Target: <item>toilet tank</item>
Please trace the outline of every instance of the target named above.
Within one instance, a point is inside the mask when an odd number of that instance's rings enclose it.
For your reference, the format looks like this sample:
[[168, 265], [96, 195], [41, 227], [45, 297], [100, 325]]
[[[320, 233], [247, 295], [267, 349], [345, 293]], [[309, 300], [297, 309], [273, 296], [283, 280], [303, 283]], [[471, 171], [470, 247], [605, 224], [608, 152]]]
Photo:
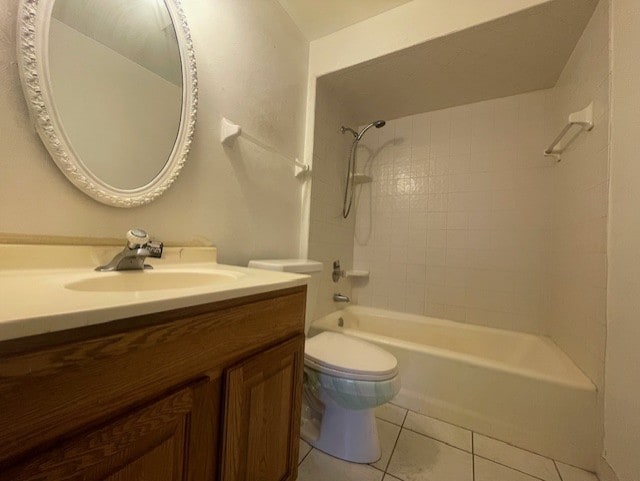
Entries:
[[308, 332], [312, 321], [311, 317], [311, 313], [317, 300], [321, 279], [321, 273], [323, 269], [323, 264], [317, 261], [305, 259], [266, 259], [262, 260], [250, 260], [247, 267], [267, 270], [296, 273], [309, 275], [310, 277], [307, 287], [307, 291], [305, 321], [305, 336]]

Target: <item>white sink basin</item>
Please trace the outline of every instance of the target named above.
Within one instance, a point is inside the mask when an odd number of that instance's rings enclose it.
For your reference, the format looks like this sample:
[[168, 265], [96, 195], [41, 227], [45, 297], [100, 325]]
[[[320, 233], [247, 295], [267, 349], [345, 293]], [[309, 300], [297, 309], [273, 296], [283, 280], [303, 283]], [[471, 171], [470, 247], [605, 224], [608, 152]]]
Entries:
[[121, 292], [150, 291], [199, 287], [214, 285], [226, 284], [237, 280], [242, 274], [229, 271], [203, 272], [179, 271], [159, 271], [147, 270], [145, 271], [125, 271], [97, 274], [92, 277], [66, 284], [65, 288], [76, 291], [93, 292]]

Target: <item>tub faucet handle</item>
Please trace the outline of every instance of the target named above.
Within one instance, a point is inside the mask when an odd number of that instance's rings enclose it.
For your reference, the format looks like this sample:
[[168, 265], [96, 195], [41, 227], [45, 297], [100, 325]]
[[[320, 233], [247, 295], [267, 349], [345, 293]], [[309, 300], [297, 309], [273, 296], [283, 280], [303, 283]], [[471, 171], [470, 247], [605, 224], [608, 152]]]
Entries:
[[342, 302], [347, 303], [351, 302], [349, 296], [343, 295], [340, 293], [335, 293], [333, 296], [333, 301], [336, 302]]
[[341, 270], [340, 261], [336, 259], [333, 263], [332, 279], [334, 283], [337, 283], [340, 279], [340, 278], [345, 276], [345, 274], [344, 270]]

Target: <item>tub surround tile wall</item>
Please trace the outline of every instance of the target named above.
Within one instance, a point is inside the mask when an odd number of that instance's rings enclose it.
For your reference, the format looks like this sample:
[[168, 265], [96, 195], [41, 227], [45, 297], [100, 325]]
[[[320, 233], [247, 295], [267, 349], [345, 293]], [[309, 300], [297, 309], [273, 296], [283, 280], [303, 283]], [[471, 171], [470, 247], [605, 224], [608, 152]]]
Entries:
[[371, 271], [370, 281], [355, 287], [359, 304], [535, 333], [544, 333], [548, 309], [548, 272], [551, 247], [553, 163], [540, 154], [551, 133], [546, 122], [550, 91], [531, 93], [402, 118], [388, 122], [385, 128], [367, 133], [359, 152], [359, 169], [371, 174], [375, 182], [360, 188], [354, 247], [354, 267]]
[[300, 181], [294, 178], [292, 161], [270, 153], [243, 139], [232, 149], [222, 149], [218, 136], [220, 118], [225, 115], [241, 125], [246, 132], [273, 146], [288, 157], [301, 156], [303, 142], [309, 44], [276, 0], [254, 2], [182, 0], [189, 21], [198, 63], [199, 93], [198, 123], [189, 159], [176, 183], [157, 201], [143, 208], [119, 209], [99, 204], [78, 190], [62, 175], [49, 157], [30, 124], [20, 86], [16, 64], [17, 1], [0, 1], [0, 130], [2, 134], [0, 172], [4, 187], [0, 190], [0, 233], [35, 235], [120, 238], [132, 226], [142, 226], [159, 238], [177, 244], [216, 244], [220, 249], [221, 262], [244, 265], [251, 257], [296, 257], [299, 247]]
[[604, 404], [604, 377], [606, 340], [607, 256], [607, 236], [609, 181], [609, 108], [610, 76], [609, 0], [601, 0], [567, 64], [552, 94], [554, 129], [559, 131], [566, 122], [568, 113], [580, 110], [593, 101], [595, 127], [590, 133], [580, 135], [564, 154], [554, 173], [552, 262], [551, 266], [550, 291], [551, 305], [547, 328], [551, 337], [598, 387], [598, 417], [592, 421], [599, 430], [597, 451], [602, 452], [602, 439]]
[[342, 134], [339, 129], [343, 125], [356, 128], [353, 117], [337, 99], [331, 90], [319, 83], [317, 91], [314, 147], [313, 174], [310, 209], [309, 258], [323, 263], [324, 267], [316, 302], [312, 310], [314, 320], [346, 305], [333, 302], [332, 295], [338, 292], [351, 297], [352, 291], [351, 279], [343, 278], [337, 283], [332, 282], [332, 262], [339, 259], [342, 269], [351, 269], [353, 264], [353, 242], [356, 211], [355, 202], [348, 220], [342, 217], [342, 211], [347, 161], [353, 139], [351, 134]]
[[592, 380], [601, 391], [604, 386], [604, 370], [606, 337], [607, 237], [609, 174], [609, 98], [610, 80], [609, 57], [609, 0], [601, 0], [553, 91], [553, 129], [559, 131], [565, 124], [569, 113], [580, 110], [594, 100], [595, 129], [586, 134], [581, 134], [565, 152], [554, 170], [553, 183], [553, 231], [551, 277], [551, 305], [548, 330], [552, 338]]

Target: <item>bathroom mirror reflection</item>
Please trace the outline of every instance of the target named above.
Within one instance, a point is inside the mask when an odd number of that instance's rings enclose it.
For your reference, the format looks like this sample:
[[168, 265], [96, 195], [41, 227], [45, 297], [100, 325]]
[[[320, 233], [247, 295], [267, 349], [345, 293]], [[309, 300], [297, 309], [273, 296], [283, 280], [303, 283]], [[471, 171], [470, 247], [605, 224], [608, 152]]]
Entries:
[[[175, 0], [49, 0], [37, 2], [22, 0], [23, 12], [35, 7], [36, 17], [25, 15], [19, 29], [23, 85], [39, 134], [55, 161], [69, 179], [87, 194], [104, 203], [122, 207], [146, 204], [162, 193], [174, 180], [186, 159], [195, 120], [196, 91], [195, 63], [189, 34], [180, 4]], [[29, 37], [29, 28], [35, 30], [35, 37]], [[35, 56], [36, 62], [29, 61], [31, 51]]]
[[175, 31], [168, 11], [163, 0], [55, 0], [49, 34], [49, 63], [53, 101], [65, 131], [78, 156], [91, 172], [110, 185], [123, 189], [133, 189], [146, 185], [163, 169], [174, 145], [179, 125], [182, 100], [181, 64]]

